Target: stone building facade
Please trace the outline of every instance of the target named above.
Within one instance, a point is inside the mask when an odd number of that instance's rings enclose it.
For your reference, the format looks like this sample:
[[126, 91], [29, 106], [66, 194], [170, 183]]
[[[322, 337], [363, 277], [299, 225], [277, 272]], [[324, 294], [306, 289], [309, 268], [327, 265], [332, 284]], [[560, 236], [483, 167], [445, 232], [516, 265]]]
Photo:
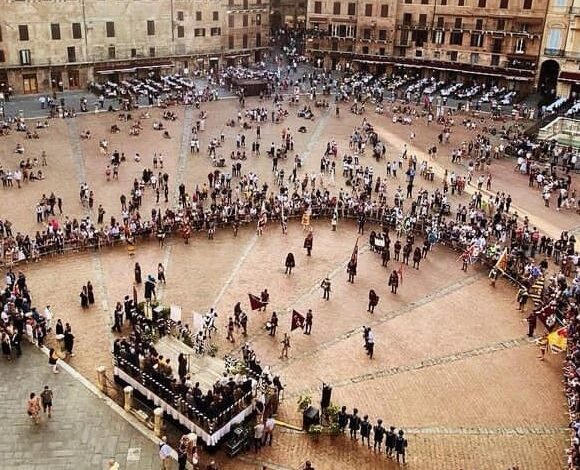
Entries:
[[305, 27], [306, 21], [307, 0], [271, 0], [271, 26], [274, 28], [288, 27], [294, 29], [302, 29]]
[[224, 66], [261, 60], [269, 45], [269, 0], [200, 0], [193, 2], [189, 0], [53, 0], [44, 1], [24, 0], [0, 0], [0, 87], [4, 89], [11, 87], [14, 93], [45, 93], [54, 90], [85, 88], [92, 81], [116, 80], [152, 73], [192, 73], [199, 70], [217, 70]]
[[550, 0], [546, 18], [539, 72], [539, 89], [547, 94], [563, 97], [580, 97], [580, 0]]
[[473, 80], [501, 84], [513, 89], [534, 90], [548, 0], [363, 0], [356, 2], [349, 0], [311, 0], [308, 5], [308, 27], [312, 37], [306, 45], [310, 56], [327, 67], [341, 68], [368, 69], [379, 72], [398, 70], [413, 70], [424, 76], [435, 76], [445, 80]]

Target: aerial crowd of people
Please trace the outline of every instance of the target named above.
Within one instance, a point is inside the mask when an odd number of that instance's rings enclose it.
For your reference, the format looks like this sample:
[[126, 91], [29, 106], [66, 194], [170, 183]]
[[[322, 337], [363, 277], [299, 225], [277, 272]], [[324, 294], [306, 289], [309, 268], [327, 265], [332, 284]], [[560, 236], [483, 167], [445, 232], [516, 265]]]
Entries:
[[[39, 230], [28, 234], [18, 230], [13, 221], [0, 218], [1, 264], [7, 266], [5, 288], [0, 297], [1, 314], [0, 331], [3, 357], [11, 360], [22, 354], [21, 341], [26, 338], [41, 347], [51, 330], [63, 343], [66, 356], [73, 356], [74, 337], [70, 323], [55, 322], [49, 305], [40, 312], [33, 305], [23, 272], [14, 273], [15, 264], [37, 261], [73, 250], [98, 249], [123, 241], [130, 248], [137, 239], [152, 239], [163, 247], [169, 236], [188, 244], [193, 232], [206, 232], [209, 241], [226, 228], [236, 235], [241, 225], [253, 226], [259, 236], [277, 226], [286, 235], [289, 219], [298, 219], [305, 230], [304, 248], [309, 256], [316, 256], [316, 236], [310, 220], [326, 218], [332, 231], [345, 219], [355, 220], [359, 235], [368, 235], [368, 244], [386, 270], [385, 281], [394, 295], [403, 288], [403, 265], [418, 269], [437, 243], [457, 250], [464, 271], [477, 262], [487, 267], [492, 283], [503, 273], [518, 286], [522, 310], [539, 279], [546, 283], [537, 293], [528, 322], [533, 336], [537, 318], [546, 325], [546, 333], [537, 339], [544, 353], [550, 332], [565, 326], [568, 340], [564, 371], [574, 437], [569, 453], [570, 468], [580, 468], [580, 328], [577, 317], [580, 298], [579, 256], [575, 236], [563, 230], [559, 238], [543, 233], [526, 217], [517, 212], [518, 202], [509, 193], [494, 189], [493, 162], [513, 155], [515, 172], [529, 179], [530, 195], [538, 194], [548, 208], [554, 198], [556, 211], [580, 212], [573, 175], [577, 162], [577, 151], [527, 138], [518, 123], [503, 130], [508, 139], [498, 141], [482, 128], [484, 119], [464, 119], [447, 107], [441, 112], [430, 102], [388, 104], [384, 91], [356, 80], [345, 81], [326, 71], [297, 72], [295, 65], [262, 75], [268, 86], [255, 106], [245, 108], [247, 97], [239, 90], [240, 110], [226, 122], [236, 133], [234, 139], [204, 127], [209, 111], [203, 103], [217, 98], [216, 86], [247, 75], [244, 69], [229, 69], [224, 76], [204, 87], [173, 90], [170, 97], [153, 96], [162, 109], [161, 120], [175, 121], [177, 115], [167, 110], [168, 103], [182, 103], [200, 110], [191, 130], [191, 155], [197, 155], [207, 145], [207, 157], [212, 166], [204, 181], [186, 182], [164, 168], [164, 156], [156, 151], [153, 156], [135, 155], [132, 160], [144, 168], [119, 198], [118, 208], [104, 207], [86, 181], [80, 184], [79, 201], [84, 216], [65, 215], [74, 202], [65, 201], [54, 192], [43, 194], [34, 209]], [[159, 354], [130, 307], [119, 303], [114, 314], [114, 329], [120, 336], [113, 346], [113, 354], [130, 370], [171, 393], [174, 401], [183, 403], [188, 416], [212, 420], [248, 394], [250, 384], [246, 377], [227, 377], [204, 393], [187, 372], [183, 357], [176, 366]], [[441, 128], [424, 158], [414, 150], [415, 130], [399, 149], [379, 135], [378, 117], [370, 118], [358, 104], [350, 111], [359, 117], [344, 149], [335, 138], [330, 138], [320, 159], [319, 171], [306, 170], [305, 157], [294, 150], [300, 133], [305, 133], [321, 107], [292, 109], [305, 92], [313, 101], [332, 92], [335, 97], [335, 119], [341, 119], [339, 109], [344, 102], [363, 103], [374, 100], [386, 115]], [[387, 455], [404, 464], [407, 441], [403, 431], [384, 428], [380, 419], [373, 427], [366, 415], [361, 419], [356, 408], [349, 415], [344, 406], [339, 416], [339, 427], [370, 445], [370, 435], [378, 452], [385, 437]], [[4, 191], [22, 187], [51, 173], [45, 151], [40, 157], [23, 159], [16, 170], [0, 169]], [[105, 179], [115, 179], [128, 161], [123, 152], [108, 150], [108, 143], [98, 143], [106, 158]], [[272, 162], [271, 175], [260, 174], [252, 165], [252, 159], [262, 158], [260, 150], [266, 129], [271, 125], [279, 130], [264, 154]], [[88, 309], [96, 302], [91, 281], [81, 287], [80, 307]], [[364, 347], [372, 360], [377, 339], [371, 328], [364, 327]], [[294, 111], [306, 121], [295, 133], [285, 122]], [[227, 324], [228, 340], [233, 341], [234, 327], [242, 328], [241, 311]], [[39, 415], [41, 401], [31, 394], [28, 408], [34, 421]], [[356, 283], [357, 259], [354, 253], [347, 267], [348, 281]], [[471, 134], [471, 140], [454, 141], [455, 126], [464, 126]], [[448, 152], [451, 168], [435, 173], [444, 150]], [[367, 311], [373, 313], [380, 297], [371, 289]], [[295, 267], [294, 254], [289, 253], [284, 266], [289, 276]], [[48, 361], [56, 374], [59, 357], [51, 347]], [[324, 298], [329, 299], [331, 281], [328, 277], [321, 282]], [[123, 312], [131, 324], [130, 337], [123, 336]], [[270, 320], [270, 335], [275, 335], [278, 322], [275, 311]], [[158, 265], [157, 283], [165, 283], [164, 266]], [[313, 314], [305, 318], [305, 334], [310, 334]], [[289, 340], [284, 337], [281, 357], [288, 357]], [[127, 92], [119, 92], [120, 107], [126, 109]], [[336, 176], [337, 166], [342, 168], [342, 176]], [[122, 131], [117, 123], [113, 133]]]

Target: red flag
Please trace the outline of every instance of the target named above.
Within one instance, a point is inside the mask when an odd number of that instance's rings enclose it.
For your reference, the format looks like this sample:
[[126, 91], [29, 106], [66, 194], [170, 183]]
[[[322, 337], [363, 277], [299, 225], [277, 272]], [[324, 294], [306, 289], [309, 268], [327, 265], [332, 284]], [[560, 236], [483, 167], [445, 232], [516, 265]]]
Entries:
[[301, 314], [295, 310], [293, 310], [291, 325], [291, 331], [293, 331], [298, 328], [303, 328], [304, 326], [305, 321], [305, 317]]
[[250, 294], [247, 295], [249, 295], [250, 305], [252, 310], [256, 310], [262, 308], [268, 303], [262, 302], [260, 298], [254, 295]]

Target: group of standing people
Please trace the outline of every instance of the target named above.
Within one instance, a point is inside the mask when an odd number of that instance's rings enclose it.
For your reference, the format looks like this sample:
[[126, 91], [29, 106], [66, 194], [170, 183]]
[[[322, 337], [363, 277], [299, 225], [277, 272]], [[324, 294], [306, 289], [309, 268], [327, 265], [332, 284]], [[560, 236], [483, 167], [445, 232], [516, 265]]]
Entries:
[[360, 432], [361, 443], [371, 449], [371, 435], [373, 440], [373, 450], [379, 454], [382, 453], [383, 441], [385, 445], [384, 451], [385, 455], [390, 458], [395, 458], [398, 463], [405, 463], [408, 442], [402, 429], [397, 430], [393, 425], [387, 428], [383, 425], [383, 420], [379, 418], [373, 426], [368, 415], [360, 416], [358, 408], [354, 408], [350, 414], [343, 405], [337, 416], [337, 422], [340, 432], [344, 434], [348, 428], [351, 439], [357, 441]]
[[87, 309], [95, 303], [94, 289], [90, 280], [84, 285], [83, 285], [79, 294], [81, 307], [84, 309]]
[[[356, 409], [350, 414], [346, 414], [345, 407], [339, 415], [339, 425], [343, 431], [348, 427], [352, 438], [356, 440], [359, 430], [362, 439], [370, 448], [370, 436], [373, 436], [374, 449], [381, 452], [381, 445], [385, 440], [387, 456], [396, 455], [397, 461], [401, 458], [404, 464], [407, 442], [401, 429], [397, 433], [393, 427], [388, 430], [382, 426], [382, 421], [378, 420], [376, 425], [371, 425], [368, 420], [368, 416], [360, 418]], [[421, 261], [426, 255], [425, 248], [413, 247], [413, 243], [408, 240], [404, 247], [398, 239], [394, 244], [395, 260], [399, 261], [399, 252], [402, 251], [403, 257], [402, 263], [408, 264], [412, 254], [413, 267], [418, 270]], [[66, 353], [72, 354], [74, 340], [69, 323], [65, 329], [59, 319], [55, 333], [63, 336]], [[93, 287], [90, 281], [81, 288], [80, 297], [82, 309], [88, 308], [95, 303]], [[364, 327], [364, 339], [367, 355], [372, 359], [374, 351], [374, 334], [370, 327]], [[402, 269], [392, 271], [388, 277], [388, 285], [395, 295], [402, 280]], [[155, 279], [149, 276], [145, 285], [146, 298], [150, 299], [155, 297]], [[368, 311], [372, 314], [379, 301], [379, 295], [372, 289], [369, 293]], [[312, 254], [314, 236], [312, 230], [307, 233], [303, 246], [306, 250], [308, 257]], [[324, 299], [329, 301], [331, 289], [331, 280], [327, 277], [320, 283]], [[353, 283], [357, 274], [357, 263], [352, 261], [347, 264], [348, 281]], [[286, 258], [285, 265], [286, 274], [290, 275], [296, 264], [293, 253], [289, 253]], [[387, 265], [390, 258], [390, 241], [387, 234], [386, 246], [382, 251], [383, 266]], [[270, 335], [275, 337], [278, 321], [275, 311], [269, 321], [270, 327]], [[313, 313], [310, 309], [305, 322], [304, 334], [311, 334]], [[286, 333], [282, 345], [282, 357], [288, 357], [288, 350], [290, 346], [290, 338]], [[233, 341], [233, 332], [237, 322], [230, 317], [227, 328], [229, 340]], [[157, 281], [165, 284], [165, 269], [160, 262], [157, 272]], [[140, 265], [135, 263], [135, 284], [141, 284], [142, 278]], [[49, 361], [54, 367], [55, 373], [58, 356], [55, 350], [51, 349]], [[3, 353], [8, 342], [9, 333], [5, 331], [2, 335], [2, 345]], [[38, 400], [36, 396], [31, 396], [31, 409]], [[360, 206], [364, 212], [364, 199], [361, 195]], [[336, 222], [333, 210], [333, 222], [332, 229], [336, 230]], [[493, 222], [502, 222], [494, 217]], [[245, 334], [247, 325], [243, 325]]]
[[[67, 323], [63, 324], [62, 319], [57, 319], [56, 323], [52, 323], [54, 315], [52, 307], [48, 305], [40, 311], [32, 305], [32, 297], [27, 285], [26, 277], [21, 271], [16, 275], [10, 268], [5, 277], [6, 287], [0, 294], [0, 341], [3, 356], [8, 360], [19, 357], [22, 353], [22, 340], [27, 339], [33, 344], [40, 348], [44, 346], [45, 339], [50, 332], [54, 332], [56, 340], [61, 344], [65, 357], [73, 357], [74, 339], [71, 325]], [[54, 348], [50, 348], [49, 362], [54, 372], [58, 372], [57, 363], [60, 357]]]

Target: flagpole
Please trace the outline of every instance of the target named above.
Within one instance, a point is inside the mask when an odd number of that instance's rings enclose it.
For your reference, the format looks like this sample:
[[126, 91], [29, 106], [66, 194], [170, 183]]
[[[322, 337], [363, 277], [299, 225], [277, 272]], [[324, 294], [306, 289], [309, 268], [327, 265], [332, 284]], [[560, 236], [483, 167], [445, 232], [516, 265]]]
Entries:
[[497, 268], [501, 273], [501, 274], [505, 276], [514, 282], [519, 286], [521, 287], [524, 285], [521, 283], [520, 282], [505, 271], [499, 268]]

